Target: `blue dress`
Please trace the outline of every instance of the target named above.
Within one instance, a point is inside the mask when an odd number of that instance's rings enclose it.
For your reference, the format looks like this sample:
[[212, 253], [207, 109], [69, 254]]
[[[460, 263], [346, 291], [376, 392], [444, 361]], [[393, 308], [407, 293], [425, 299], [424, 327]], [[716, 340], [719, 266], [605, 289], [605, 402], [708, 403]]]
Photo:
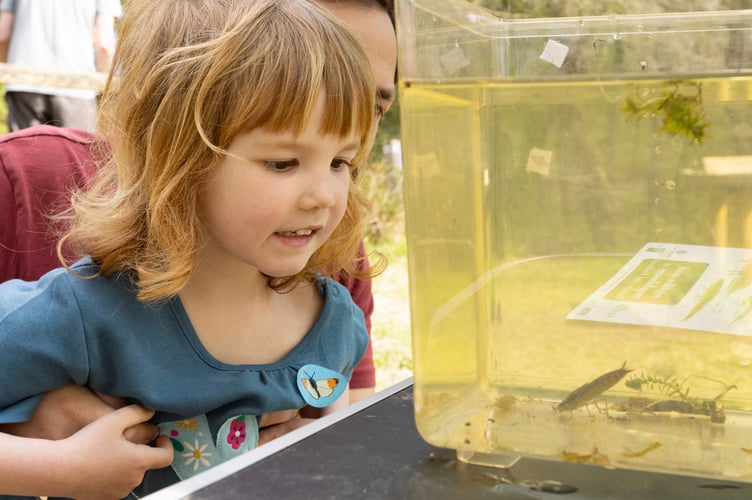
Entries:
[[362, 313], [352, 300], [346, 288], [331, 279], [321, 278], [316, 282], [324, 301], [323, 311], [303, 340], [278, 362], [260, 365], [230, 365], [215, 359], [201, 343], [178, 296], [157, 304], [144, 304], [136, 299], [133, 283], [127, 273], [107, 278], [95, 277], [98, 268], [86, 258], [72, 267], [77, 277], [62, 269], [53, 270], [34, 283], [11, 279], [0, 286], [0, 424], [28, 420], [44, 393], [72, 382], [157, 410], [153, 420], [172, 441], [174, 450], [173, 467], [148, 472], [138, 494], [146, 494], [190, 476], [256, 446], [258, 435], [257, 417], [268, 412], [301, 408], [309, 404], [321, 407], [333, 402], [344, 390], [354, 368], [365, 352], [368, 338]]

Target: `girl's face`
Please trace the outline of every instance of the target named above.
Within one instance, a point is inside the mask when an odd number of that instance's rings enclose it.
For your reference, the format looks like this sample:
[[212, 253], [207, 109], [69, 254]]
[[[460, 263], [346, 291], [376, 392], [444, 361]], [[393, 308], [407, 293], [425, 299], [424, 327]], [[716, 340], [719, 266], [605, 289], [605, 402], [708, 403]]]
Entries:
[[239, 264], [252, 267], [269, 276], [282, 277], [294, 275], [304, 269], [310, 257], [331, 235], [345, 213], [350, 180], [351, 163], [359, 149], [359, 140], [356, 134], [346, 138], [321, 134], [319, 130], [324, 111], [323, 99], [320, 100], [308, 126], [297, 136], [290, 132], [278, 133], [263, 129], [237, 134], [228, 147], [229, 154], [217, 163], [202, 194], [202, 206], [207, 238], [200, 250], [199, 263], [233, 269]]

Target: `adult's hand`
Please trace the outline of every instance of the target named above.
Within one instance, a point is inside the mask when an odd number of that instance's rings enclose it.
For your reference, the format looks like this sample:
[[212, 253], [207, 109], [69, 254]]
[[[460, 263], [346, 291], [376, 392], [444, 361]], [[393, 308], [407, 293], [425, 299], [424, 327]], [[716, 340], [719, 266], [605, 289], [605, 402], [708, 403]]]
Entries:
[[339, 399], [332, 404], [324, 408], [317, 408], [310, 406], [306, 406], [299, 410], [289, 410], [273, 412], [262, 416], [259, 423], [259, 446], [310, 423], [323, 416], [348, 406], [350, 400], [349, 389], [346, 389]]
[[[68, 385], [46, 393], [29, 421], [21, 423], [0, 425], [0, 431], [19, 436], [58, 440], [68, 438], [92, 422], [126, 405], [123, 400], [95, 392], [84, 386]], [[320, 417], [323, 412], [319, 409], [307, 407], [300, 412], [292, 410], [274, 412], [262, 416], [259, 425], [259, 445], [263, 444], [303, 426]], [[139, 444], [145, 444], [153, 440], [158, 434], [158, 429], [154, 424], [143, 422], [125, 429], [124, 435], [127, 440]]]
[[[31, 437], [55, 440], [68, 438], [90, 423], [124, 406], [125, 402], [120, 399], [97, 393], [88, 388], [74, 385], [68, 385], [45, 394], [28, 422], [21, 423], [0, 425], [0, 431], [23, 437]], [[141, 422], [126, 429], [124, 435], [127, 440], [139, 444], [146, 444], [155, 438], [158, 432], [156, 425], [145, 422]]]
[[301, 417], [300, 413], [296, 410], [285, 410], [270, 413], [262, 416], [259, 423], [259, 445], [264, 444], [283, 435], [314, 421], [316, 418]]

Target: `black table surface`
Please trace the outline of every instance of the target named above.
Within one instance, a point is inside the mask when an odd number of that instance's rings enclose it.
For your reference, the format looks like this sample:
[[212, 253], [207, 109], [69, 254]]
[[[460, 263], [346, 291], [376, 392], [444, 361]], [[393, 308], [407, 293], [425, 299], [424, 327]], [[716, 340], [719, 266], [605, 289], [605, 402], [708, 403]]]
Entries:
[[333, 419], [316, 428], [312, 424], [249, 453], [258, 452], [256, 457], [240, 457], [222, 471], [223, 464], [205, 473], [149, 496], [153, 500], [177, 498], [200, 499], [276, 499], [303, 498], [307, 500], [330, 499], [557, 499], [618, 499], [721, 500], [752, 499], [752, 484], [693, 477], [606, 468], [547, 460], [523, 458], [508, 470], [472, 465], [457, 461], [455, 451], [430, 446], [419, 435], [414, 422], [412, 382], [408, 380], [375, 396], [346, 416]]

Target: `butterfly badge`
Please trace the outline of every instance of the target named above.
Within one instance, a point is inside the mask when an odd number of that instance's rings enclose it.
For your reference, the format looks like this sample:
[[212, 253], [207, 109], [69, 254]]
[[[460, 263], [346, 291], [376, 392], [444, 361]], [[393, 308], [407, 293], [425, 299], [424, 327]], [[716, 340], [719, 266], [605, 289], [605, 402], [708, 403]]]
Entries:
[[297, 386], [306, 403], [314, 407], [321, 408], [328, 406], [339, 398], [347, 387], [347, 381], [343, 375], [337, 372], [318, 365], [309, 364], [300, 368], [297, 375]]

